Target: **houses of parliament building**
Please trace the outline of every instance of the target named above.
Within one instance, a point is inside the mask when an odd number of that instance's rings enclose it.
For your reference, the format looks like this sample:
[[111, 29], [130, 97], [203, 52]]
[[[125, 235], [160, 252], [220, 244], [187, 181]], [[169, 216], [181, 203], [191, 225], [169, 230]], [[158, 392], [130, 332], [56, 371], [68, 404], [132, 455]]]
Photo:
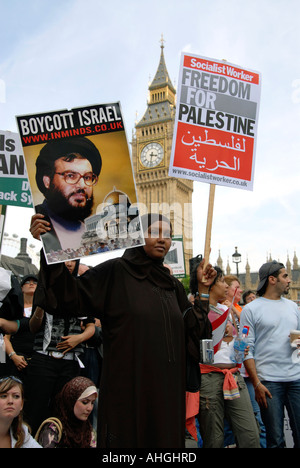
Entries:
[[[295, 251], [292, 261], [290, 259], [287, 255], [287, 260], [283, 259], [277, 260], [284, 264], [289, 276], [291, 280], [290, 289], [289, 293], [287, 297], [292, 300], [298, 303], [300, 307], [300, 267], [298, 262], [298, 258]], [[245, 273], [238, 274], [241, 286], [244, 291], [249, 290], [256, 292], [257, 287], [259, 282], [258, 272], [252, 272], [250, 268], [249, 261], [247, 260], [245, 271]], [[227, 275], [231, 274], [236, 275], [236, 272], [231, 269], [228, 261], [226, 268], [224, 268], [223, 261], [219, 251], [219, 256], [217, 260], [217, 264], [224, 272]], [[268, 262], [274, 260], [271, 256], [265, 260]]]

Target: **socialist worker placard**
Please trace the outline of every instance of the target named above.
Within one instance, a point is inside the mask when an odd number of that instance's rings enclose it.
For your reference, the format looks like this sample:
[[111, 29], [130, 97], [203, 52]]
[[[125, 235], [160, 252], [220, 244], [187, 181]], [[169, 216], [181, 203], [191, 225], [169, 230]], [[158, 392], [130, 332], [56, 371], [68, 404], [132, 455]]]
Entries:
[[32, 115], [17, 116], [17, 122], [24, 153], [35, 211], [50, 223], [48, 231], [41, 236], [46, 257], [48, 263], [55, 263], [119, 249], [129, 248], [144, 244], [144, 240], [140, 228], [140, 218], [137, 201], [137, 195], [131, 161], [120, 103], [116, 102]]
[[198, 56], [192, 54], [182, 53], [179, 77], [178, 97], [169, 172], [170, 176], [248, 190], [253, 190], [253, 185], [260, 95], [261, 89], [261, 77], [260, 73], [231, 64], [227, 62]]

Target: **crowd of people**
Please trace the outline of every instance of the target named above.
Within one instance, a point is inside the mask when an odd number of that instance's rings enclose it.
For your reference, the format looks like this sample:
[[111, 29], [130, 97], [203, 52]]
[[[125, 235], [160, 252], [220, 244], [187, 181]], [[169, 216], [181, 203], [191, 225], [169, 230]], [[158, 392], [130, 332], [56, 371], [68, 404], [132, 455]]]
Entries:
[[[300, 362], [298, 349], [300, 333], [291, 347], [290, 330], [300, 330], [300, 314], [297, 305], [282, 296], [288, 294], [290, 279], [284, 266], [276, 261], [264, 264], [259, 271], [260, 282], [257, 291], [242, 291], [238, 276], [224, 275], [222, 270], [200, 259], [191, 272], [191, 297], [187, 295], [182, 283], [164, 266], [164, 258], [171, 245], [172, 227], [168, 219], [161, 215], [148, 214], [141, 218], [146, 245], [127, 249], [122, 257], [104, 262], [93, 268], [83, 268], [79, 261], [69, 261], [48, 265], [42, 251], [39, 276], [31, 275], [22, 278], [20, 285], [23, 301], [23, 316], [17, 319], [0, 318], [0, 329], [4, 334], [7, 362], [0, 364], [0, 447], [89, 448], [154, 448], [183, 449], [186, 441], [187, 394], [198, 395], [196, 421], [199, 427], [198, 440], [204, 448], [220, 448], [232, 446], [241, 448], [285, 447], [283, 420], [285, 407], [289, 416], [295, 447], [300, 447]], [[212, 363], [201, 362], [200, 341], [214, 339], [213, 316], [223, 318], [225, 313], [227, 318]], [[245, 326], [249, 328], [248, 343], [242, 367], [237, 366], [232, 357], [235, 340]], [[46, 231], [47, 222], [41, 214], [32, 218], [31, 232], [38, 238]]]
[[[40, 446], [49, 448], [60, 447], [75, 448], [96, 447], [94, 406], [97, 399], [101, 369], [101, 323], [90, 317], [77, 318], [71, 317], [52, 317], [39, 308], [32, 310], [33, 298], [37, 285], [38, 279], [36, 275], [30, 274], [23, 277], [20, 283], [20, 291], [24, 304], [23, 316], [17, 320], [0, 319], [0, 328], [5, 332], [4, 341], [7, 358], [5, 363], [0, 363], [0, 397], [6, 404], [1, 414], [6, 422], [11, 422], [2, 441], [0, 436], [0, 446], [22, 447], [35, 448]], [[64, 265], [70, 274], [83, 274], [88, 268], [76, 261], [67, 261]], [[12, 411], [17, 400], [23, 402], [17, 415]], [[55, 433], [58, 421], [63, 428], [60, 435]], [[59, 419], [51, 420], [51, 425], [48, 418], [59, 413]], [[37, 434], [38, 442], [29, 434]], [[15, 425], [17, 416], [20, 422]], [[8, 418], [8, 414], [15, 418]]]

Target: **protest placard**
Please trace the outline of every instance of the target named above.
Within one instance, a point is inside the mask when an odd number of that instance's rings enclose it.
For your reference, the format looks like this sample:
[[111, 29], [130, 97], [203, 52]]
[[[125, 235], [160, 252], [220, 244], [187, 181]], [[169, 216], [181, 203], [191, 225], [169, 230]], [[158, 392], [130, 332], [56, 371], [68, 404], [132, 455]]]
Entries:
[[178, 97], [169, 172], [170, 176], [253, 191], [254, 168], [261, 81], [261, 74], [226, 62], [202, 57], [191, 54], [182, 53], [178, 90]]
[[32, 198], [29, 185], [22, 147], [19, 134], [17, 133], [6, 131], [0, 131], [0, 205], [9, 205], [32, 208]]
[[171, 246], [167, 254], [164, 259], [165, 264], [169, 266], [172, 271], [173, 276], [180, 278], [186, 276], [185, 264], [184, 249], [183, 240], [183, 236], [176, 236], [172, 237], [172, 241]]
[[43, 246], [48, 263], [54, 263], [118, 249], [134, 247], [145, 243], [140, 228], [140, 221], [135, 184], [120, 102], [108, 104], [98, 104], [91, 106], [32, 115], [18, 116], [17, 121], [25, 158], [34, 206], [37, 213], [42, 213], [50, 223], [50, 231], [42, 235]]

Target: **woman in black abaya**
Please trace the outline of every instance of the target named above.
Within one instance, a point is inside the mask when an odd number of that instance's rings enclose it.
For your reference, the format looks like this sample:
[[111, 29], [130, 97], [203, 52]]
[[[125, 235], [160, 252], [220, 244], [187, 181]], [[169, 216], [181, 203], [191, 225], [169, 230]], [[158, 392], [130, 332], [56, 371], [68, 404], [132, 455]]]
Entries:
[[[163, 260], [171, 245], [171, 226], [167, 218], [160, 215], [147, 215], [141, 218], [146, 239], [144, 246], [126, 250], [123, 257], [107, 261], [89, 270], [82, 276], [75, 278], [69, 274], [63, 264], [47, 265], [43, 256], [41, 263], [40, 277], [34, 303], [53, 314], [67, 313], [80, 316], [87, 313], [100, 319], [102, 324], [104, 357], [99, 396], [98, 447], [115, 448], [185, 448], [185, 419], [186, 357], [198, 368], [199, 358], [199, 339], [210, 337], [211, 329], [207, 316], [208, 300], [196, 300], [194, 307], [188, 301], [183, 286], [163, 265]], [[198, 269], [199, 294], [206, 293], [215, 275], [214, 269], [209, 264], [203, 272], [203, 261]], [[32, 226], [31, 233], [38, 229], [38, 219]], [[201, 281], [205, 272], [206, 282]]]

